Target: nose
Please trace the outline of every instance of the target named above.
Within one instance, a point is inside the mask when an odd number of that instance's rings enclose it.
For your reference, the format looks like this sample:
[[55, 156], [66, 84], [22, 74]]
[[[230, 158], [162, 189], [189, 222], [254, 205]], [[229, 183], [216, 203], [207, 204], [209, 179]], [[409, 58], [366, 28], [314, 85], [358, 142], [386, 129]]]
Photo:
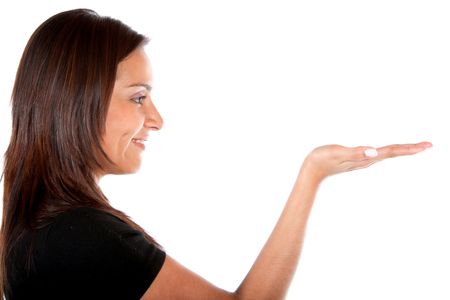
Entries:
[[149, 105], [148, 106], [145, 110], [145, 118], [144, 127], [153, 129], [154, 130], [159, 130], [163, 127], [164, 121], [154, 104], [153, 101], [148, 101]]

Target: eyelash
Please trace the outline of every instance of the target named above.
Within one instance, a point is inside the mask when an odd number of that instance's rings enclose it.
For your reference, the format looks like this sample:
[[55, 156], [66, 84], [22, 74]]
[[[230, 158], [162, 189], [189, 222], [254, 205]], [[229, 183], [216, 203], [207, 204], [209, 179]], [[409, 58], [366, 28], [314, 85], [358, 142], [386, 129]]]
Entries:
[[147, 96], [140, 96], [136, 97], [131, 99], [131, 100], [138, 104], [142, 104], [143, 101], [146, 97]]

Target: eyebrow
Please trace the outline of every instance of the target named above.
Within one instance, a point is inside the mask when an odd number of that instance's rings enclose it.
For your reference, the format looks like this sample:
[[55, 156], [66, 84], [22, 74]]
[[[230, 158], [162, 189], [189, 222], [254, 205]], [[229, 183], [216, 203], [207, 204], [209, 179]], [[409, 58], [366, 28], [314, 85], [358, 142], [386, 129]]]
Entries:
[[141, 83], [137, 83], [135, 84], [130, 85], [127, 87], [142, 87], [146, 88], [146, 90], [150, 92], [152, 90], [152, 86], [147, 84]]

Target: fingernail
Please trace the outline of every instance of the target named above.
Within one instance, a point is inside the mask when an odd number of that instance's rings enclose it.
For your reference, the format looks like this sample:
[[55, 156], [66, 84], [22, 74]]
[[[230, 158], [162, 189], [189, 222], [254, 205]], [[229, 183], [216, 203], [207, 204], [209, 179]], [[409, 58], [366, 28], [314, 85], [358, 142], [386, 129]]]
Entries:
[[427, 148], [429, 148], [433, 146], [432, 143], [428, 142], [425, 144], [426, 149]]
[[375, 157], [379, 154], [378, 153], [376, 149], [366, 149], [364, 152], [367, 157]]

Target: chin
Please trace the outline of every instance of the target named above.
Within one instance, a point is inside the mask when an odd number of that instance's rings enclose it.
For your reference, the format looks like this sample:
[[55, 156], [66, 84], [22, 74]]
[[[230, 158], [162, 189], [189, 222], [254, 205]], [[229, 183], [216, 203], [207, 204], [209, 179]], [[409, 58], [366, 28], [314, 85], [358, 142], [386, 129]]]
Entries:
[[137, 167], [129, 167], [124, 170], [122, 174], [133, 174], [138, 172], [140, 168], [140, 166], [135, 166]]
[[140, 164], [130, 164], [123, 166], [124, 165], [120, 165], [115, 168], [110, 172], [109, 172], [110, 174], [119, 175], [133, 174], [138, 172], [140, 168]]

